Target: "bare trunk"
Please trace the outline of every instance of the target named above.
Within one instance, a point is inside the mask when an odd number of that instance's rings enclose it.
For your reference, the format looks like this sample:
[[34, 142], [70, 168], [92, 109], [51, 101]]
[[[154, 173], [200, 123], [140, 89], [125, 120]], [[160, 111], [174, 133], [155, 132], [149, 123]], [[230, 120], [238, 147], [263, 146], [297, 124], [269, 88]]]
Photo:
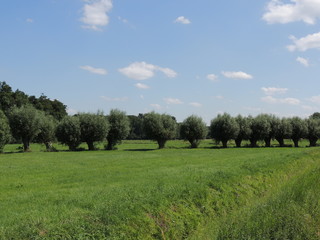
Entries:
[[235, 142], [237, 147], [241, 147], [241, 145], [242, 139], [235, 139]]
[[276, 138], [276, 139], [278, 142], [280, 147], [284, 147], [284, 139], [282, 138]]
[[159, 149], [163, 149], [165, 146], [166, 140], [160, 139], [162, 140], [157, 140], [159, 148]]

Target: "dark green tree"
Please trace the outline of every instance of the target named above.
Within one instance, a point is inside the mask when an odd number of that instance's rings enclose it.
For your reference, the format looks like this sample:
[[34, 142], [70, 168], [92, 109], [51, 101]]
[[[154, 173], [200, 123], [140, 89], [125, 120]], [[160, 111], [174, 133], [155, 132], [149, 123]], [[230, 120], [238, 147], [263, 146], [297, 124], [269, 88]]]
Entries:
[[287, 118], [281, 118], [283, 119], [278, 119], [277, 121], [272, 124], [274, 124], [273, 128], [275, 129], [275, 138], [278, 142], [280, 147], [284, 147], [285, 146], [284, 141], [286, 139], [290, 139], [292, 134], [292, 126], [290, 122]]
[[306, 137], [309, 141], [310, 145], [308, 146], [312, 147], [316, 146], [316, 144], [320, 136], [320, 118], [308, 118], [310, 119], [306, 119], [307, 131]]
[[39, 134], [40, 130], [39, 125], [40, 121], [39, 112], [33, 106], [29, 105], [25, 105], [19, 108], [17, 107], [13, 107], [11, 111], [9, 113], [9, 121], [11, 130], [13, 137], [17, 140], [21, 140], [23, 144], [24, 151], [30, 151], [30, 142]]
[[316, 112], [312, 114], [309, 118], [314, 119], [320, 119], [320, 113], [318, 112]]
[[145, 136], [143, 125], [143, 121], [144, 115], [142, 114], [137, 115], [139, 116], [129, 115], [128, 116], [130, 124], [130, 131], [128, 136], [127, 139], [135, 140], [136, 139], [143, 139], [147, 138]]
[[11, 137], [10, 130], [9, 122], [7, 118], [3, 112], [4, 111], [0, 110], [0, 152], [3, 152], [4, 146], [8, 143], [9, 143]]
[[295, 148], [296, 147], [299, 147], [299, 143], [300, 139], [306, 137], [308, 132], [308, 128], [306, 123], [307, 122], [302, 119], [298, 117], [292, 117], [294, 118], [290, 118], [290, 123], [292, 127], [292, 131], [291, 138], [294, 143]]
[[208, 130], [206, 125], [202, 118], [194, 115], [191, 115], [183, 121], [180, 127], [180, 134], [181, 138], [190, 142], [191, 146], [191, 148], [197, 148], [200, 143], [201, 140], [206, 138]]
[[12, 88], [5, 82], [0, 82], [0, 110], [1, 110], [6, 114], [8, 113], [9, 109], [13, 107], [14, 105], [14, 98]]
[[126, 114], [126, 113], [117, 109], [112, 109], [109, 114], [107, 118], [110, 125], [110, 129], [108, 134], [107, 137], [107, 144], [106, 149], [109, 150], [114, 150], [117, 144], [118, 144], [129, 135], [130, 129], [130, 123], [129, 119]]
[[66, 116], [58, 125], [56, 131], [56, 136], [58, 141], [68, 146], [70, 151], [75, 151], [77, 148], [81, 143], [81, 134], [80, 121], [78, 117], [74, 116]]
[[146, 137], [152, 140], [157, 141], [159, 148], [160, 149], [164, 148], [167, 141], [174, 138], [176, 135], [177, 124], [173, 117], [169, 115], [165, 114], [160, 114], [153, 112], [151, 112], [144, 115], [144, 128], [146, 135]]
[[249, 116], [250, 122], [251, 134], [249, 139], [251, 147], [257, 147], [257, 142], [265, 140], [269, 135], [271, 130], [271, 128], [270, 124], [268, 120], [263, 113], [259, 115], [254, 118], [250, 117]]
[[96, 142], [103, 141], [106, 137], [108, 133], [109, 127], [108, 121], [107, 120], [105, 116], [101, 113], [94, 114], [90, 113], [80, 113], [78, 116], [80, 123], [81, 139], [82, 141], [87, 143], [89, 151], [90, 150], [95, 150], [94, 143]]
[[235, 142], [237, 147], [241, 147], [241, 144], [243, 140], [249, 140], [251, 133], [252, 132], [250, 126], [250, 122], [248, 118], [240, 115], [238, 115], [235, 119], [239, 127], [239, 132], [235, 139]]
[[234, 139], [238, 136], [239, 132], [239, 126], [235, 119], [236, 118], [231, 117], [231, 115], [225, 113], [222, 115], [219, 114], [216, 118], [211, 121], [210, 129], [211, 135], [211, 137], [217, 141], [221, 141], [223, 145], [224, 148], [227, 148], [227, 144], [229, 140]]

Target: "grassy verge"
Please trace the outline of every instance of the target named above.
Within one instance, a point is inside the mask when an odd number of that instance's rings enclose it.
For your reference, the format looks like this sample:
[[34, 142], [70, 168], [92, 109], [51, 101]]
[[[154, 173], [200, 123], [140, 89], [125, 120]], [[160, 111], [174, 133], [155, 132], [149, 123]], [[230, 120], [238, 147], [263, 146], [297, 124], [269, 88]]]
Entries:
[[[238, 222], [238, 229], [249, 229], [243, 236], [248, 236], [259, 228], [243, 227], [248, 220], [256, 217], [254, 212], [261, 212], [259, 208], [274, 204], [271, 197], [281, 195], [282, 189], [306, 188], [297, 186], [308, 174], [320, 160], [320, 149], [304, 148], [271, 148], [212, 149], [211, 143], [206, 143], [202, 149], [188, 149], [184, 142], [169, 142], [168, 149], [154, 150], [157, 146], [151, 142], [126, 142], [118, 151], [72, 152], [63, 152], [49, 153], [41, 152], [6, 154], [0, 155], [0, 239], [182, 239], [192, 236], [199, 239], [209, 236], [222, 239], [235, 239], [240, 230], [229, 233], [235, 224], [231, 221]], [[315, 226], [317, 222], [316, 215], [310, 215]], [[310, 187], [310, 197], [316, 188]], [[309, 187], [312, 180], [304, 182]], [[306, 230], [314, 237], [312, 229]], [[231, 218], [230, 227], [226, 224]], [[261, 214], [261, 220], [266, 218]], [[35, 145], [33, 149], [39, 148]]]

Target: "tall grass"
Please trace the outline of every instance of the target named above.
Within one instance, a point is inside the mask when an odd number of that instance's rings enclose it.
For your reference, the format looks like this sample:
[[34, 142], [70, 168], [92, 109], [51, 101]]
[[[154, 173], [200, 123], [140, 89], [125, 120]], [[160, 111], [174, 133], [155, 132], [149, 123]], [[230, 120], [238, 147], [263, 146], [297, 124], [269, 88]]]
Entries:
[[[202, 238], [236, 239], [241, 229], [249, 229], [242, 236], [251, 236], [258, 228], [244, 227], [248, 219], [255, 218], [255, 212], [260, 212], [259, 207], [267, 206], [270, 196], [277, 196], [286, 186], [301, 189], [294, 183], [302, 183], [302, 181], [320, 160], [320, 150], [310, 148], [262, 148], [254, 149], [248, 148], [212, 149], [212, 142], [205, 142], [200, 149], [189, 149], [187, 143], [178, 141], [168, 142], [168, 149], [156, 150], [156, 145], [151, 142], [128, 142], [120, 146], [118, 151], [70, 152], [60, 152], [50, 153], [42, 152], [41, 146], [32, 145], [33, 153], [0, 154], [0, 239], [182, 239], [190, 237]], [[318, 220], [315, 214], [310, 215], [315, 227]], [[15, 151], [16, 146], [8, 146], [7, 152]], [[316, 188], [310, 187], [310, 198]], [[315, 235], [311, 228], [305, 232]], [[238, 222], [238, 231], [232, 227]], [[315, 207], [310, 205], [311, 201], [306, 204], [310, 209]], [[310, 181], [305, 180], [305, 185], [309, 185]], [[270, 207], [275, 205], [270, 202]]]

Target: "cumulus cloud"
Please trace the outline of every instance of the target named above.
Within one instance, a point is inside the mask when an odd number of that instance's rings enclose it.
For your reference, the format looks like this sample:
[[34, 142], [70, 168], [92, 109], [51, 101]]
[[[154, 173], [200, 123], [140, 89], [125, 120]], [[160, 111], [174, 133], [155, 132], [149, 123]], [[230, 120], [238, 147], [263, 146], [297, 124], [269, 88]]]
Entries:
[[306, 51], [310, 49], [320, 49], [320, 32], [317, 33], [308, 35], [299, 39], [293, 36], [290, 36], [290, 38], [293, 42], [293, 44], [287, 46], [287, 49], [292, 52], [295, 51]]
[[192, 23], [191, 22], [190, 20], [183, 16], [179, 16], [175, 21], [175, 23], [188, 24]]
[[166, 75], [167, 77], [172, 78], [176, 77], [177, 73], [173, 70], [168, 68], [164, 68], [151, 64], [149, 64], [145, 62], [135, 62], [124, 68], [119, 69], [118, 71], [129, 78], [131, 78], [137, 80], [145, 80], [153, 77], [154, 76], [156, 71], [159, 71]]
[[140, 89], [149, 89], [149, 86], [144, 84], [138, 83], [134, 85], [136, 86], [136, 87]]
[[222, 72], [223, 75], [228, 78], [235, 79], [252, 79], [253, 77], [253, 76], [244, 72], [240, 71], [236, 72]]
[[267, 6], [267, 12], [263, 16], [263, 20], [270, 24], [279, 23], [284, 24], [292, 22], [302, 21], [308, 24], [315, 24], [317, 19], [320, 18], [320, 5], [318, 0], [292, 0], [288, 3], [284, 3], [284, 1], [280, 0], [271, 0]]
[[101, 96], [102, 99], [109, 102], [124, 102], [128, 100], [128, 97], [113, 98], [112, 98], [105, 96]]
[[202, 107], [202, 104], [201, 104], [197, 102], [192, 102], [188, 104], [194, 107]]
[[87, 4], [84, 5], [83, 10], [83, 16], [81, 20], [85, 25], [81, 27], [85, 28], [90, 29], [97, 31], [101, 31], [101, 27], [102, 27], [106, 26], [109, 22], [109, 18], [108, 13], [112, 8], [113, 7], [112, 0], [86, 0]]
[[261, 90], [267, 95], [283, 94], [285, 94], [288, 90], [287, 88], [283, 88], [269, 87], [262, 87]]
[[175, 105], [179, 104], [183, 104], [184, 103], [180, 100], [175, 98], [164, 98], [164, 101], [168, 104], [175, 104]]
[[276, 98], [271, 96], [268, 96], [261, 98], [262, 101], [266, 103], [273, 104], [281, 103], [282, 104], [294, 105], [298, 105], [302, 102], [298, 99], [294, 98]]
[[298, 62], [304, 66], [307, 67], [309, 66], [309, 62], [308, 59], [301, 57], [297, 57], [296, 60]]
[[208, 74], [207, 77], [207, 79], [212, 80], [210, 81], [217, 82], [218, 80], [218, 76], [214, 74]]
[[91, 66], [85, 65], [87, 66], [80, 66], [81, 69], [88, 71], [94, 74], [102, 75], [106, 75], [107, 74], [107, 70], [106, 70], [102, 68], [95, 68]]

